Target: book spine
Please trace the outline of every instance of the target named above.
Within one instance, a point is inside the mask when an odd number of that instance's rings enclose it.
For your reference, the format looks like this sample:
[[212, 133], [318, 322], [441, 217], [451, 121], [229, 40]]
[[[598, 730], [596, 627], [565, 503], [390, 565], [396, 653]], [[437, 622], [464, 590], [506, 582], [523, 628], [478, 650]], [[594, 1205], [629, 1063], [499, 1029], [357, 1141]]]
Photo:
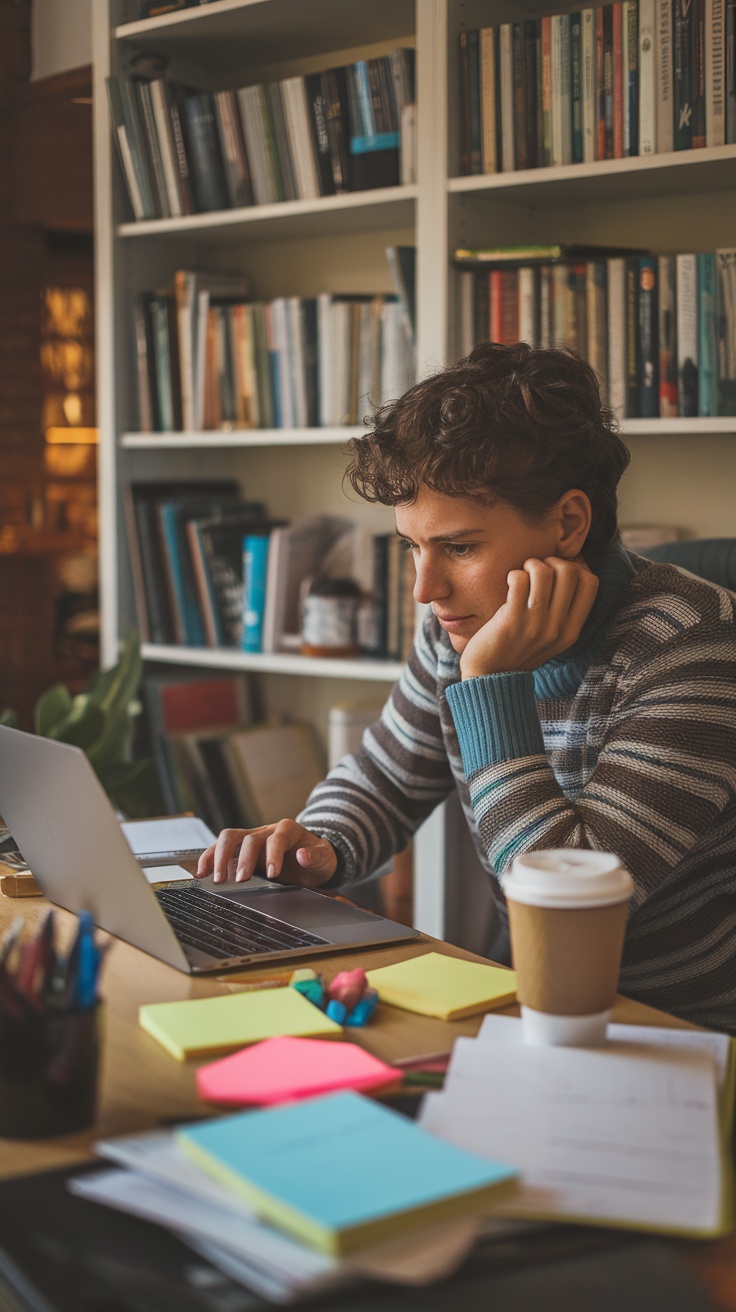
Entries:
[[468, 46], [468, 32], [463, 30], [459, 35], [459, 63], [460, 141], [460, 176], [468, 176], [471, 172], [470, 159], [471, 143], [469, 73]]
[[705, 52], [706, 43], [705, 22], [706, 0], [691, 0], [692, 45], [692, 119], [691, 148], [704, 148], [706, 144], [706, 90], [705, 79], [706, 75]]
[[124, 123], [143, 210], [143, 218], [151, 218], [160, 217], [155, 186], [151, 172], [151, 165], [141, 118], [140, 107], [135, 85], [130, 78], [109, 79], [110, 91], [115, 85], [119, 92], [121, 121]]
[[501, 344], [503, 340], [504, 314], [502, 270], [495, 269], [490, 272], [489, 279], [489, 313], [490, 341]]
[[726, 143], [736, 143], [736, 0], [725, 0], [726, 77], [725, 92]]
[[717, 332], [716, 262], [714, 252], [697, 255], [698, 305], [698, 416], [714, 416], [718, 413], [717, 396], [718, 387]]
[[273, 129], [273, 140], [284, 200], [294, 200], [300, 198], [295, 177], [295, 165], [286, 122], [282, 94], [282, 85], [278, 82], [269, 82], [264, 89], [270, 123]]
[[695, 417], [698, 413], [698, 338], [697, 293], [697, 257], [693, 254], [677, 254], [676, 260], [677, 351], [678, 355], [678, 412], [681, 417]]
[[491, 295], [490, 280], [491, 276], [487, 271], [480, 270], [475, 274], [473, 311], [474, 317], [474, 344], [478, 342], [492, 340], [491, 321]]
[[194, 201], [185, 130], [183, 121], [184, 91], [177, 83], [165, 81], [165, 91], [175, 156], [178, 172], [178, 186], [183, 212], [188, 215], [194, 212]]
[[725, 0], [706, 0], [705, 30], [706, 142], [707, 147], [717, 147], [726, 144], [725, 76], [726, 66], [725, 31]]
[[596, 133], [595, 41], [595, 11], [590, 7], [581, 12], [582, 34], [582, 120], [583, 142], [583, 162], [588, 163], [595, 161]]
[[543, 138], [543, 65], [542, 34], [542, 20], [538, 18], [535, 22], [535, 61], [536, 83], [536, 122], [535, 127], [536, 155], [537, 167], [541, 167], [545, 164]]
[[496, 29], [489, 26], [481, 29], [479, 37], [480, 55], [480, 85], [482, 156], [482, 173], [495, 173], [498, 167], [497, 148], [497, 127], [496, 104], [497, 96], [496, 73]]
[[552, 86], [553, 90], [552, 103], [553, 159], [554, 165], [566, 165], [572, 162], [572, 140], [570, 58], [570, 14], [552, 16]]
[[639, 94], [638, 117], [638, 153], [645, 156], [656, 152], [657, 148], [657, 119], [663, 108], [656, 102], [656, 49], [655, 38], [656, 0], [639, 0]]
[[678, 0], [655, 0], [656, 44], [656, 148], [658, 153], [674, 151], [674, 51], [673, 6]]
[[515, 152], [514, 165], [517, 171], [528, 168], [527, 155], [526, 108], [525, 81], [525, 51], [524, 28], [523, 23], [514, 23], [512, 27], [512, 61], [513, 131]]
[[663, 418], [675, 418], [678, 414], [677, 345], [676, 336], [676, 266], [675, 257], [670, 254], [658, 257], [658, 334], [659, 356], [659, 415]]
[[600, 6], [594, 10], [595, 28], [595, 81], [596, 103], [595, 126], [596, 126], [595, 155], [596, 160], [606, 159], [606, 133], [605, 129], [606, 117], [605, 92], [605, 6]]
[[688, 149], [692, 147], [693, 81], [692, 47], [693, 43], [692, 0], [673, 0], [674, 10], [674, 70], [673, 83], [674, 105], [674, 149], [678, 151]]
[[349, 158], [348, 153], [349, 127], [347, 119], [347, 82], [344, 68], [336, 68], [322, 73], [323, 91], [325, 99], [326, 122], [330, 148], [330, 158], [335, 194], [345, 194], [349, 189]]
[[148, 81], [137, 79], [135, 83], [147, 145], [147, 156], [150, 163], [159, 216], [170, 217], [170, 211], [162, 158], [156, 129], [150, 85]]
[[264, 84], [257, 86], [256, 104], [261, 135], [263, 139], [266, 163], [274, 201], [279, 202], [287, 199], [281, 160], [279, 154], [275, 123], [268, 86]]
[[716, 251], [718, 385], [718, 414], [723, 415], [736, 415], [736, 249], [721, 249]]
[[228, 197], [218, 137], [212, 96], [204, 91], [187, 97], [185, 104], [187, 117], [188, 135], [191, 151], [191, 162], [195, 193], [199, 211], [216, 211], [229, 208]]
[[541, 149], [542, 155], [541, 162], [543, 166], [550, 166], [553, 162], [552, 124], [553, 120], [553, 93], [551, 16], [542, 16], [541, 21], [542, 86], [542, 136]]
[[172, 216], [179, 217], [184, 213], [179, 188], [179, 172], [170, 125], [170, 118], [163, 79], [156, 79], [149, 84], [149, 90], [157, 140], [161, 157], [168, 207]]
[[624, 155], [635, 156], [639, 154], [639, 115], [640, 111], [639, 98], [640, 78], [639, 55], [640, 50], [639, 33], [639, 0], [624, 0], [623, 11], [623, 18], [627, 57], [624, 69]]
[[535, 277], [537, 271], [531, 266], [523, 266], [518, 269], [518, 340], [533, 346], [537, 344]]
[[623, 0], [614, 0], [612, 7], [613, 57], [613, 158], [620, 158], [624, 156], [625, 109], [624, 83], [625, 79], [623, 17]]
[[639, 280], [639, 261], [637, 257], [629, 257], [625, 259], [626, 373], [626, 393], [625, 412], [627, 417], [638, 417], [639, 395], [639, 321], [638, 302]]
[[639, 384], [638, 411], [641, 418], [656, 418], [659, 413], [658, 352], [657, 333], [658, 324], [656, 272], [657, 266], [655, 257], [642, 257], [639, 262], [638, 313], [638, 378]]
[[524, 116], [526, 136], [526, 148], [527, 168], [536, 168], [539, 162], [538, 155], [537, 112], [537, 29], [538, 25], [535, 20], [526, 20], [524, 24], [524, 64], [523, 68], [524, 86]]
[[513, 74], [513, 57], [512, 24], [506, 23], [499, 27], [500, 51], [500, 98], [502, 133], [502, 171], [514, 171], [515, 165]]
[[308, 74], [305, 79], [305, 90], [310, 119], [312, 152], [315, 162], [320, 196], [331, 195], [336, 192], [332, 174], [330, 141], [327, 126], [327, 109], [321, 74]]
[[479, 34], [476, 29], [467, 33], [467, 72], [468, 94], [469, 132], [469, 173], [474, 175], [482, 173], [481, 104], [479, 54]]
[[603, 159], [614, 158], [614, 5], [609, 3], [603, 7], [603, 96], [602, 101], [603, 123]]
[[583, 93], [582, 42], [582, 16], [580, 12], [571, 14], [570, 25], [570, 57], [572, 148], [572, 163], [583, 163], [583, 108], [582, 103]]
[[608, 395], [607, 328], [606, 271], [605, 262], [601, 259], [588, 261], [586, 267], [586, 357], [598, 378], [604, 404]]
[[553, 344], [553, 271], [552, 266], [542, 266], [539, 271], [539, 317], [538, 322], [539, 346], [548, 350]]
[[246, 535], [243, 542], [244, 565], [243, 620], [241, 647], [244, 652], [260, 652], [262, 649], [269, 539], [266, 533], [258, 535]]

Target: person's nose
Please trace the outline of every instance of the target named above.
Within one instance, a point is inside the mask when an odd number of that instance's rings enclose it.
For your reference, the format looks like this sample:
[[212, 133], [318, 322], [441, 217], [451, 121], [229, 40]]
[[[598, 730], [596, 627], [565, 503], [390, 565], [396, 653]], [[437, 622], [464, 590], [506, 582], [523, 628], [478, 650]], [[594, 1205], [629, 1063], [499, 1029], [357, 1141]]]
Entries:
[[413, 593], [416, 602], [422, 604], [428, 604], [446, 597], [449, 593], [449, 583], [439, 562], [431, 558], [429, 554], [421, 554], [417, 553], [414, 558], [416, 570], [416, 576]]

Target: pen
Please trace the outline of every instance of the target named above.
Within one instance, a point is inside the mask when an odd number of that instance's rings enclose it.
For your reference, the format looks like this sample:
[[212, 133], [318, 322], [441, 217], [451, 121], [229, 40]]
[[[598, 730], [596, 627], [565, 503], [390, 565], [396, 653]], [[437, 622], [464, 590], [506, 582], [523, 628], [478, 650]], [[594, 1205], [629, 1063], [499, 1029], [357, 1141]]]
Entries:
[[53, 970], [55, 962], [54, 945], [54, 913], [51, 907], [45, 915], [35, 936], [30, 942], [22, 946], [19, 965], [15, 977], [15, 987], [22, 994], [33, 1001], [41, 1001], [45, 992], [47, 981]]

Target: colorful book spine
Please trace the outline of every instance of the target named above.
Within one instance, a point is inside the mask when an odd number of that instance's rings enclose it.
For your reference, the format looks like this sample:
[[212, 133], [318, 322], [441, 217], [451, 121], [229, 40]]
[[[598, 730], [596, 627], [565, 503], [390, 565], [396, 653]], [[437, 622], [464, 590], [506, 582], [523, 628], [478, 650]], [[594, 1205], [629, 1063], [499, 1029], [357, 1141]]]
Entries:
[[262, 646], [269, 544], [269, 535], [265, 534], [247, 534], [243, 541], [243, 572], [244, 582], [243, 605], [242, 651], [254, 653], [262, 651]]
[[639, 152], [639, 95], [641, 78], [639, 60], [639, 52], [640, 48], [638, 26], [639, 18], [639, 0], [624, 0], [623, 9], [624, 57], [624, 156], [636, 156]]
[[513, 105], [513, 58], [512, 25], [504, 22], [499, 29], [500, 107], [502, 131], [502, 171], [506, 172], [515, 171], [514, 118]]
[[638, 306], [638, 411], [641, 418], [656, 418], [659, 413], [658, 351], [657, 334], [658, 323], [657, 302], [657, 263], [655, 257], [641, 257], [639, 263]]
[[655, 32], [656, 10], [656, 0], [639, 0], [638, 20], [639, 60], [638, 147], [639, 155], [648, 155], [657, 151], [657, 115], [660, 109], [656, 99], [656, 39]]
[[588, 163], [595, 161], [596, 133], [595, 45], [595, 12], [591, 7], [581, 11], [582, 29], [582, 120], [583, 142], [583, 161]]
[[716, 291], [716, 259], [714, 253], [702, 253], [697, 256], [698, 305], [697, 310], [698, 332], [698, 416], [715, 416], [718, 412], [717, 296]]
[[673, 6], [680, 0], [655, 0], [656, 48], [656, 149], [659, 154], [674, 150], [674, 49]]
[[676, 259], [677, 350], [678, 354], [678, 414], [683, 417], [696, 417], [698, 413], [698, 323], [697, 258], [695, 254], [677, 254]]
[[716, 250], [717, 311], [718, 391], [718, 414], [731, 416], [736, 415], [736, 248]]
[[542, 84], [542, 125], [541, 162], [543, 166], [551, 166], [553, 162], [552, 124], [553, 120], [553, 93], [551, 16], [542, 16], [540, 24], [541, 34]]
[[676, 336], [676, 261], [674, 255], [663, 255], [658, 258], [658, 336], [659, 358], [659, 413], [662, 418], [675, 418], [678, 414], [677, 341]]
[[497, 136], [498, 132], [497, 103], [497, 52], [496, 29], [489, 26], [481, 29], [479, 35], [480, 88], [481, 110], [482, 166], [483, 173], [495, 173], [498, 168]]
[[583, 60], [582, 37], [582, 13], [576, 12], [570, 16], [570, 61], [572, 140], [572, 163], [581, 163], [583, 159]]
[[607, 330], [608, 352], [608, 404], [618, 419], [623, 418], [626, 413], [626, 274], [624, 258], [614, 257], [607, 260]]
[[613, 158], [621, 158], [625, 155], [624, 144], [626, 110], [625, 97], [626, 70], [624, 60], [623, 0], [614, 0], [612, 7], [613, 59]]
[[674, 8], [674, 74], [673, 81], [674, 103], [674, 149], [678, 151], [690, 149], [692, 144], [693, 90], [693, 43], [692, 0], [673, 0]]
[[625, 412], [627, 417], [639, 417], [639, 312], [638, 308], [639, 292], [639, 257], [627, 257], [624, 262], [625, 266], [625, 283], [626, 365], [625, 383], [626, 391]]
[[725, 0], [706, 0], [705, 9], [705, 67], [706, 89], [706, 144], [710, 147], [723, 146], [726, 142], [726, 119], [725, 86], [726, 64]]
[[551, 31], [552, 41], [552, 142], [553, 164], [558, 165], [566, 165], [572, 163], [572, 118], [570, 64], [570, 14], [552, 15]]

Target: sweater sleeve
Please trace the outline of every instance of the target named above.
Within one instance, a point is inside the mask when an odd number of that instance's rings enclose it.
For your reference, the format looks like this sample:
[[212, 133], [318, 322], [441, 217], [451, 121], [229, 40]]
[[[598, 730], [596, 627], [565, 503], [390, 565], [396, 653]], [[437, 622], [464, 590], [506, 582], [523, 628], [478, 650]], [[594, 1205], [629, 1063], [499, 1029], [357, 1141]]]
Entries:
[[366, 877], [404, 847], [420, 824], [455, 786], [443, 739], [438, 706], [437, 657], [427, 616], [404, 669], [379, 718], [364, 734], [360, 750], [342, 759], [313, 791], [297, 820], [307, 828], [330, 841], [338, 854], [338, 871], [326, 887], [337, 887]]
[[[533, 682], [530, 674], [498, 675], [464, 681], [448, 689], [447, 698], [455, 723], [473, 807], [486, 854], [500, 877], [517, 854], [536, 849], [579, 847], [616, 852], [635, 880], [634, 906], [640, 906], [661, 889], [668, 876], [719, 823], [736, 798], [736, 644], [732, 623], [697, 627], [666, 642], [647, 658], [621, 672], [618, 687], [592, 767], [586, 768], [586, 724], [571, 718], [553, 726], [557, 750], [555, 774], [546, 753]], [[567, 786], [567, 796], [558, 780], [578, 778], [580, 787]]]

